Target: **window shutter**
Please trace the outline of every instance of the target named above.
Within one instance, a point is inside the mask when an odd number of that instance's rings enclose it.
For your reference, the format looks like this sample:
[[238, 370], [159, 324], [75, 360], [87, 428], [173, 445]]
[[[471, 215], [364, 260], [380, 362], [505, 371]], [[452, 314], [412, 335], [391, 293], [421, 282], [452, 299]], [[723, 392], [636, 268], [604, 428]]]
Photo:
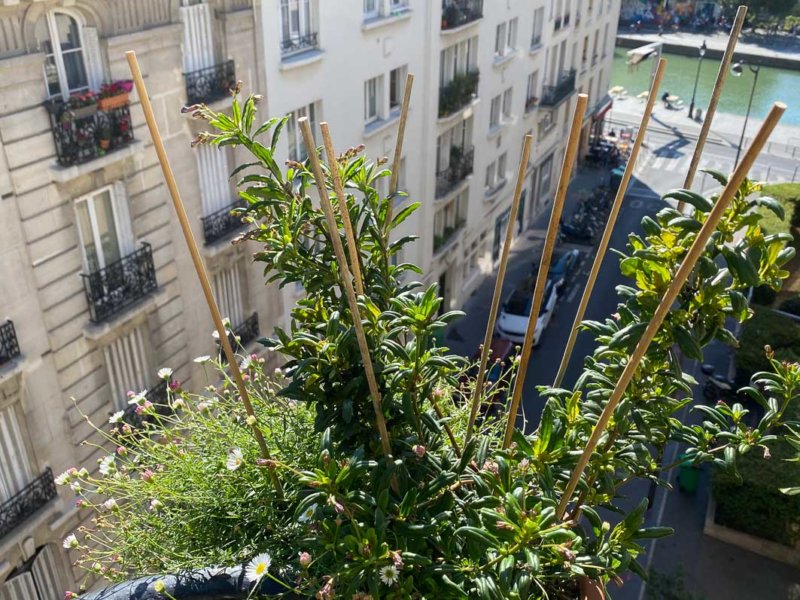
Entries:
[[28, 570], [6, 581], [0, 589], [0, 600], [36, 600], [38, 596], [32, 575]]
[[185, 5], [180, 8], [182, 20], [184, 25], [183, 56], [184, 74], [213, 66], [215, 62], [214, 49], [214, 41], [212, 33], [212, 17], [210, 7], [206, 2], [193, 5]]
[[126, 183], [121, 180], [114, 183], [113, 189], [115, 224], [119, 241], [121, 255], [127, 256], [135, 250], [135, 241], [127, 196]]
[[0, 503], [16, 494], [31, 481], [32, 477], [29, 460], [24, 445], [13, 404], [7, 408], [0, 411]]
[[31, 568], [35, 585], [39, 595], [39, 600], [60, 600], [63, 596], [63, 591], [57, 563], [57, 559], [52, 545], [49, 544], [42, 547], [33, 561]]
[[100, 47], [98, 32], [96, 28], [92, 27], [83, 27], [82, 32], [88, 81], [91, 90], [98, 91], [106, 78]]

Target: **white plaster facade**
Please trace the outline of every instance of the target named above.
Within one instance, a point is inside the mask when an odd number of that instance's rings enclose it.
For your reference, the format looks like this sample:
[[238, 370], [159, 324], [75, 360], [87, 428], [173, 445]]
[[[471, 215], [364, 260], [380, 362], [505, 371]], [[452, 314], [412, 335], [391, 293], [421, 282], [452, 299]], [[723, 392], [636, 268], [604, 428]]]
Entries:
[[[120, 389], [154, 384], [158, 366], [172, 366], [176, 377], [191, 386], [196, 375], [191, 358], [213, 352], [208, 313], [166, 191], [135, 92], [129, 97], [133, 142], [79, 164], [60, 166], [50, 116], [42, 104], [48, 97], [42, 24], [59, 10], [77, 23], [89, 86], [129, 77], [123, 51], [136, 49], [197, 240], [205, 238], [200, 218], [225, 205], [226, 185], [218, 176], [244, 156], [198, 155], [188, 145], [201, 126], [178, 112], [188, 98], [183, 72], [233, 62], [236, 78], [265, 96], [261, 116], [293, 113], [328, 121], [338, 150], [364, 143], [368, 155], [392, 157], [398, 122], [396, 104], [407, 72], [415, 75], [400, 185], [421, 208], [397, 233], [420, 236], [401, 259], [421, 265], [429, 282], [440, 282], [449, 308], [457, 308], [495, 267], [494, 252], [502, 238], [524, 134], [534, 134], [533, 151], [526, 178], [521, 230], [548, 207], [555, 186], [576, 91], [587, 91], [593, 113], [601, 109], [611, 70], [619, 0], [145, 0], [0, 0], [0, 325], [12, 321], [21, 354], [0, 363], [0, 515], [21, 492], [11, 477], [34, 480], [49, 467], [56, 474], [74, 465], [93, 464], [98, 455], [79, 443], [91, 433], [81, 414], [101, 422], [120, 405]], [[67, 493], [61, 493], [0, 539], [0, 600], [54, 600], [78, 582], [60, 542], [81, 520]], [[111, 190], [120, 251], [150, 245], [157, 288], [126, 308], [94, 324], [81, 275], [94, 266], [87, 264], [86, 236], [79, 223], [81, 202], [98, 202], [104, 190]], [[202, 249], [226, 313], [242, 318], [257, 311], [262, 331], [284, 323], [299, 290], [264, 287], [260, 266], [249, 264], [247, 246], [230, 246], [230, 234]], [[440, 112], [441, 86], [477, 68], [477, 93]], [[576, 69], [576, 81], [553, 106], [542, 106], [543, 86], [556, 84], [561, 71]], [[302, 156], [303, 149], [287, 126], [279, 159]], [[50, 71], [52, 85], [70, 88], [63, 80], [70, 59], [61, 56]], [[43, 593], [26, 588], [37, 575], [52, 582]], [[585, 120], [585, 137], [593, 121], [590, 113]], [[474, 148], [471, 170], [465, 157]], [[13, 415], [15, 435], [7, 425]]]

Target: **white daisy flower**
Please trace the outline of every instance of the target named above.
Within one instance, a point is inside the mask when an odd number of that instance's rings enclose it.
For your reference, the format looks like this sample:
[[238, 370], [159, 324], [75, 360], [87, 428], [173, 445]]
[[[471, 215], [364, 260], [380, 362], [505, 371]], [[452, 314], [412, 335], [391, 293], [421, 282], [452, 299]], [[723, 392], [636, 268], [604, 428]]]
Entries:
[[267, 553], [262, 553], [253, 558], [247, 566], [245, 573], [247, 578], [254, 581], [259, 581], [266, 575], [268, 570], [271, 565], [271, 556]]
[[203, 364], [209, 362], [212, 358], [208, 355], [202, 355], [204, 356], [199, 356], [192, 360], [196, 363], [199, 364]]
[[122, 419], [124, 415], [124, 411], [118, 411], [111, 415], [109, 419], [109, 423], [112, 424], [116, 424], [122, 421]]
[[314, 517], [318, 507], [318, 503], [314, 503], [307, 508], [300, 516], [297, 520], [301, 523], [305, 523], [311, 521]]
[[65, 472], [55, 477], [54, 481], [57, 485], [62, 486], [68, 484], [70, 481], [71, 474], [69, 472]]
[[152, 499], [150, 503], [150, 510], [154, 512], [156, 512], [159, 510], [163, 507], [163, 503], [157, 499]]
[[104, 508], [108, 510], [112, 510], [116, 508], [117, 507], [117, 503], [115, 499], [112, 498], [108, 498], [103, 504]]
[[116, 470], [115, 461], [114, 455], [108, 455], [100, 461], [99, 471], [102, 475], [107, 476], [112, 473]]
[[79, 482], [75, 481], [70, 484], [70, 488], [74, 493], [79, 494], [82, 490], [82, 488]]
[[399, 572], [397, 568], [393, 565], [388, 565], [381, 568], [379, 573], [380, 579], [385, 585], [390, 586], [397, 582], [399, 579]]
[[249, 369], [251, 367], [252, 363], [252, 359], [248, 356], [243, 359], [239, 366], [240, 370], [245, 371]]
[[161, 369], [157, 372], [158, 378], [167, 380], [172, 376], [173, 372], [174, 371], [170, 368], [166, 367]]
[[73, 534], [69, 534], [63, 541], [63, 547], [66, 549], [74, 549], [78, 547], [79, 543], [77, 537]]
[[147, 390], [143, 390], [137, 394], [133, 394], [129, 396], [128, 405], [136, 405], [143, 404], [146, 399]]
[[242, 451], [238, 448], [234, 448], [229, 451], [226, 462], [226, 466], [228, 470], [233, 471], [237, 470], [242, 466], [243, 462], [243, 456]]

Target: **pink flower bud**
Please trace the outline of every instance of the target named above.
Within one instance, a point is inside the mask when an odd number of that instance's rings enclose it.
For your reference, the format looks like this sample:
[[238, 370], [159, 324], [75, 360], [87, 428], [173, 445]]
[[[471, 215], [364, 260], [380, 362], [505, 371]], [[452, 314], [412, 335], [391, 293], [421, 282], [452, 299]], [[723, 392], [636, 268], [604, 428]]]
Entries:
[[311, 555], [307, 552], [299, 552], [299, 563], [302, 568], [307, 568], [311, 564], [312, 560]]
[[420, 459], [424, 457], [426, 453], [426, 449], [425, 446], [419, 445], [415, 445], [412, 449], [415, 455]]

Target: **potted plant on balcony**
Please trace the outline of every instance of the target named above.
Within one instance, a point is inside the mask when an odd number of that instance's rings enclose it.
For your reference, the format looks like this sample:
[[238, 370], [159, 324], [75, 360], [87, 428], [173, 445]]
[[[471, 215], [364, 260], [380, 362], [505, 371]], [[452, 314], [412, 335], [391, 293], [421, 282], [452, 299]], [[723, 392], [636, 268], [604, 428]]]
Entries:
[[48, 103], [48, 109], [53, 112], [64, 122], [86, 119], [92, 117], [97, 111], [97, 96], [90, 91], [72, 93], [65, 103], [57, 99], [51, 99]]
[[110, 123], [106, 121], [100, 125], [98, 129], [97, 136], [99, 150], [104, 152], [108, 150], [110, 146], [111, 142], [112, 134], [112, 128]]
[[[195, 142], [242, 146], [255, 157], [241, 181], [251, 239], [262, 246], [256, 256], [273, 282], [301, 284], [307, 295], [292, 310], [291, 327], [262, 342], [287, 361], [275, 379], [267, 377], [257, 356], [241, 357], [256, 412], [248, 417], [229, 378], [219, 375], [204, 397], [173, 392], [167, 400], [173, 413], [162, 417], [142, 394], [133, 398], [140, 412], [154, 417], [142, 432], [107, 430], [97, 475], [73, 469], [58, 478], [81, 495], [81, 506], [92, 512], [96, 523], [64, 541], [82, 554], [77, 563], [96, 575], [120, 582], [134, 573], [154, 575], [88, 598], [203, 598], [207, 600], [261, 597], [271, 592], [255, 588], [268, 579], [293, 596], [318, 600], [384, 598], [600, 598], [606, 585], [631, 571], [642, 576], [642, 540], [669, 535], [669, 528], [644, 526], [646, 499], [633, 509], [617, 502], [631, 480], [664, 482], [657, 456], [668, 442], [685, 443], [690, 460], [733, 469], [737, 453], [752, 451], [786, 430], [784, 408], [800, 394], [800, 365], [770, 360], [771, 372], [758, 373], [746, 393], [767, 409], [756, 425], [745, 425], [742, 405], [696, 406], [703, 422], [687, 424], [677, 417], [691, 398], [691, 382], [673, 353], [676, 346], [698, 360], [710, 340], [733, 341], [725, 319], [750, 317], [744, 290], [757, 283], [778, 287], [788, 274], [780, 268], [794, 255], [785, 235], [765, 235], [758, 225], [762, 208], [782, 213], [779, 203], [754, 196], [759, 187], [745, 180], [644, 358], [605, 438], [573, 494], [565, 486], [615, 384], [714, 200], [686, 190], [672, 195], [696, 207], [692, 217], [668, 207], [643, 221], [644, 235], [631, 235], [620, 268], [631, 284], [619, 288], [618, 312], [603, 321], [584, 323], [599, 343], [572, 389], [542, 388], [546, 400], [537, 429], [514, 432], [511, 445], [501, 443], [505, 415], [489, 411], [472, 437], [467, 436], [467, 411], [457, 397], [467, 364], [432, 340], [459, 312], [442, 312], [437, 290], [408, 280], [417, 267], [393, 259], [412, 238], [392, 240], [391, 234], [419, 205], [411, 203], [390, 219], [387, 208], [395, 199], [379, 194], [379, 180], [389, 175], [354, 149], [346, 151], [320, 176], [323, 195], [334, 189], [332, 174], [337, 172], [349, 193], [343, 203], [359, 236], [354, 242], [363, 287], [354, 316], [346, 295], [350, 282], [344, 252], [333, 252], [331, 240], [347, 243], [340, 216], [333, 228], [312, 196], [315, 177], [308, 163], [289, 161], [285, 170], [275, 160], [278, 134], [286, 119], [273, 119], [255, 129], [256, 100], [251, 96], [241, 106], [235, 98], [232, 117], [201, 106], [191, 109], [219, 131], [201, 134]], [[239, 563], [245, 568], [171, 577], [157, 575]], [[250, 428], [260, 430], [272, 455], [265, 457]], [[572, 508], [559, 516], [556, 509], [563, 500]], [[274, 127], [277, 132], [265, 143], [258, 141]], [[196, 359], [211, 368], [209, 356]]]
[[99, 110], [104, 111], [109, 111], [127, 105], [129, 101], [129, 93], [131, 89], [132, 82], [129, 80], [121, 80], [110, 83], [103, 84], [99, 93], [98, 106]]

